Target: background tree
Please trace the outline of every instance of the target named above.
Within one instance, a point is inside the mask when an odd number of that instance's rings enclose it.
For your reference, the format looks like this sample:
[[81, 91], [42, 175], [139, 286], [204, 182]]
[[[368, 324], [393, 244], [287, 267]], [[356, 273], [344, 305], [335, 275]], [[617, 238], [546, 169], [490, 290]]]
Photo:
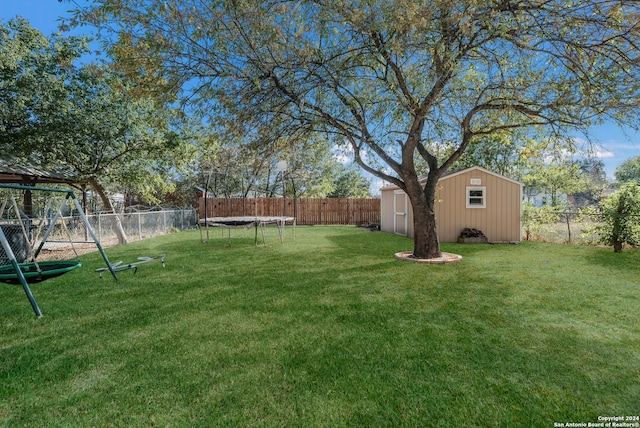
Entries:
[[[535, 127], [550, 133], [566, 134], [608, 117], [625, 123], [634, 120], [640, 94], [638, 75], [639, 2], [613, 0], [543, 1], [523, 0], [475, 1], [432, 0], [422, 3], [406, 0], [358, 2], [338, 1], [236, 0], [219, 2], [200, 0], [117, 1], [99, 0], [78, 11], [71, 21], [85, 21], [114, 31], [110, 36], [114, 43], [111, 50], [123, 68], [138, 77], [138, 88], [160, 97], [180, 93], [189, 106], [215, 113], [221, 120], [238, 117], [257, 128], [266, 124], [277, 126], [282, 137], [305, 130], [333, 135], [337, 143], [350, 145], [355, 162], [366, 171], [403, 189], [411, 200], [415, 222], [414, 255], [421, 258], [440, 256], [434, 208], [437, 180], [481, 137]], [[427, 142], [452, 141], [456, 147], [447, 158], [440, 161]], [[425, 183], [420, 183], [415, 159], [420, 158], [429, 166]]]
[[523, 176], [523, 181], [527, 186], [538, 194], [542, 194], [545, 199], [545, 203], [556, 209], [563, 209], [568, 208], [569, 201], [565, 197], [572, 194], [585, 191], [587, 187], [585, 179], [580, 170], [580, 166], [571, 160], [554, 160], [550, 162], [538, 163], [532, 166], [527, 175]]
[[559, 220], [557, 209], [549, 205], [537, 207], [532, 202], [524, 202], [522, 208], [522, 226], [524, 230], [524, 240], [530, 240], [535, 239], [542, 231], [556, 224]]
[[[310, 139], [299, 143], [292, 149], [286, 140], [267, 145], [256, 144], [252, 141], [246, 142], [225, 141], [202, 157], [202, 161], [197, 167], [200, 171], [196, 185], [204, 187], [209, 182], [208, 190], [213, 197], [249, 197], [254, 195], [260, 197], [277, 197], [283, 195], [283, 187], [286, 197], [325, 197], [331, 190], [334, 171], [341, 166], [326, 143]], [[286, 168], [281, 172], [278, 167], [279, 162], [286, 162]]]
[[635, 156], [637, 157], [630, 158], [621, 163], [616, 169], [614, 176], [617, 182], [621, 183], [632, 182], [630, 181], [640, 182], [640, 156]]
[[575, 163], [579, 166], [579, 170], [585, 184], [584, 190], [573, 192], [572, 196], [575, 204], [578, 207], [593, 206], [598, 204], [608, 184], [608, 180], [606, 175], [604, 163], [601, 159], [591, 157], [587, 157], [579, 160]]
[[309, 141], [306, 145], [299, 144], [292, 150], [285, 154], [282, 159], [287, 161], [287, 169], [284, 173], [285, 182], [288, 183], [286, 190], [286, 196], [296, 198], [302, 197], [313, 198], [324, 198], [333, 190], [335, 177], [342, 166], [332, 151], [328, 141], [321, 137]]
[[332, 182], [333, 190], [326, 196], [330, 198], [366, 198], [370, 197], [370, 181], [363, 177], [359, 171], [352, 168], [343, 167]]

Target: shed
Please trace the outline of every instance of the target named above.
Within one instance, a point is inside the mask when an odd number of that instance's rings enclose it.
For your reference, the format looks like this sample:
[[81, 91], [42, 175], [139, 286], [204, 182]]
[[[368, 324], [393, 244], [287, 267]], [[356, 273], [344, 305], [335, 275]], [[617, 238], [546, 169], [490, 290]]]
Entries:
[[[491, 243], [520, 243], [522, 236], [521, 214], [523, 191], [523, 184], [507, 177], [476, 166], [449, 174], [440, 178], [437, 188], [435, 209], [438, 232], [440, 242], [456, 242], [462, 230], [466, 228], [480, 229]], [[413, 214], [408, 196], [394, 184], [381, 188], [381, 230], [387, 232], [410, 237], [414, 236]]]

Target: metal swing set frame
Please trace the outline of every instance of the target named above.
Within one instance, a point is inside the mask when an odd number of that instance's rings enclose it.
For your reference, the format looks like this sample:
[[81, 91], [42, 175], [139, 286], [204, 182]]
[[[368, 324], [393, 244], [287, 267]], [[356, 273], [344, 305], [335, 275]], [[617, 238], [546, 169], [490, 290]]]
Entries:
[[[20, 283], [37, 317], [43, 316], [29, 287], [29, 282], [35, 282], [66, 273], [80, 266], [80, 262], [72, 262], [59, 266], [42, 262], [36, 262], [35, 260], [53, 231], [55, 226], [62, 216], [61, 210], [57, 209], [38, 247], [31, 256], [32, 262], [19, 263], [2, 228], [0, 228], [0, 242], [13, 269], [12, 273], [3, 276], [2, 281], [12, 283]], [[109, 270], [113, 277], [117, 280], [116, 270], [109, 261], [73, 190], [9, 184], [0, 184], [0, 188], [30, 191], [41, 191], [64, 195], [64, 199], [72, 201], [84, 225], [91, 236], [92, 240], [83, 242], [95, 244], [107, 266], [104, 270]], [[26, 230], [21, 221], [22, 230], [26, 234]]]

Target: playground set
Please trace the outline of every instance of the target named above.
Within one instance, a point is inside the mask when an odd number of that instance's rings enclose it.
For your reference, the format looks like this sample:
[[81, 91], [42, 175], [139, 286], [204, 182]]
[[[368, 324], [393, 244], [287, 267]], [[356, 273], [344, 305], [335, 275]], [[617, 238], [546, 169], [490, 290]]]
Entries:
[[[54, 250], [63, 246], [72, 248], [74, 253], [78, 254], [73, 244], [92, 244], [96, 246], [106, 264], [105, 268], [96, 269], [102, 278], [102, 272], [109, 271], [116, 281], [118, 272], [132, 268], [135, 274], [140, 264], [161, 260], [164, 268], [164, 255], [156, 257], [140, 257], [137, 262], [125, 264], [121, 262], [111, 264], [100, 243], [73, 190], [10, 184], [0, 184], [0, 191], [6, 194], [4, 200], [0, 205], [0, 281], [10, 284], [21, 284], [36, 316], [41, 318], [42, 314], [28, 284], [39, 282], [65, 274], [82, 266], [80, 260], [52, 260], [38, 261], [38, 257], [45, 249]], [[24, 200], [21, 209], [16, 200], [16, 194], [21, 192]], [[35, 200], [40, 206], [34, 204], [34, 193], [40, 196]], [[81, 232], [81, 240], [77, 236], [78, 228]], [[60, 235], [67, 236], [64, 240], [60, 240]], [[72, 229], [76, 229], [75, 236], [72, 236]]]

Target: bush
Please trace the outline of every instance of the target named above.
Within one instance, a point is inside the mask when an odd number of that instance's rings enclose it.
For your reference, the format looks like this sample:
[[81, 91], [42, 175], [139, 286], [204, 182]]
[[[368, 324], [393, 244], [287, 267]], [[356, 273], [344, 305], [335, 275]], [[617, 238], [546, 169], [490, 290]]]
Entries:
[[615, 252], [621, 252], [624, 244], [635, 246], [640, 245], [640, 185], [635, 182], [631, 182], [625, 184], [616, 192], [601, 202], [599, 216], [601, 223], [592, 227], [585, 231], [586, 234], [595, 234], [597, 242], [607, 245], [612, 245]]

